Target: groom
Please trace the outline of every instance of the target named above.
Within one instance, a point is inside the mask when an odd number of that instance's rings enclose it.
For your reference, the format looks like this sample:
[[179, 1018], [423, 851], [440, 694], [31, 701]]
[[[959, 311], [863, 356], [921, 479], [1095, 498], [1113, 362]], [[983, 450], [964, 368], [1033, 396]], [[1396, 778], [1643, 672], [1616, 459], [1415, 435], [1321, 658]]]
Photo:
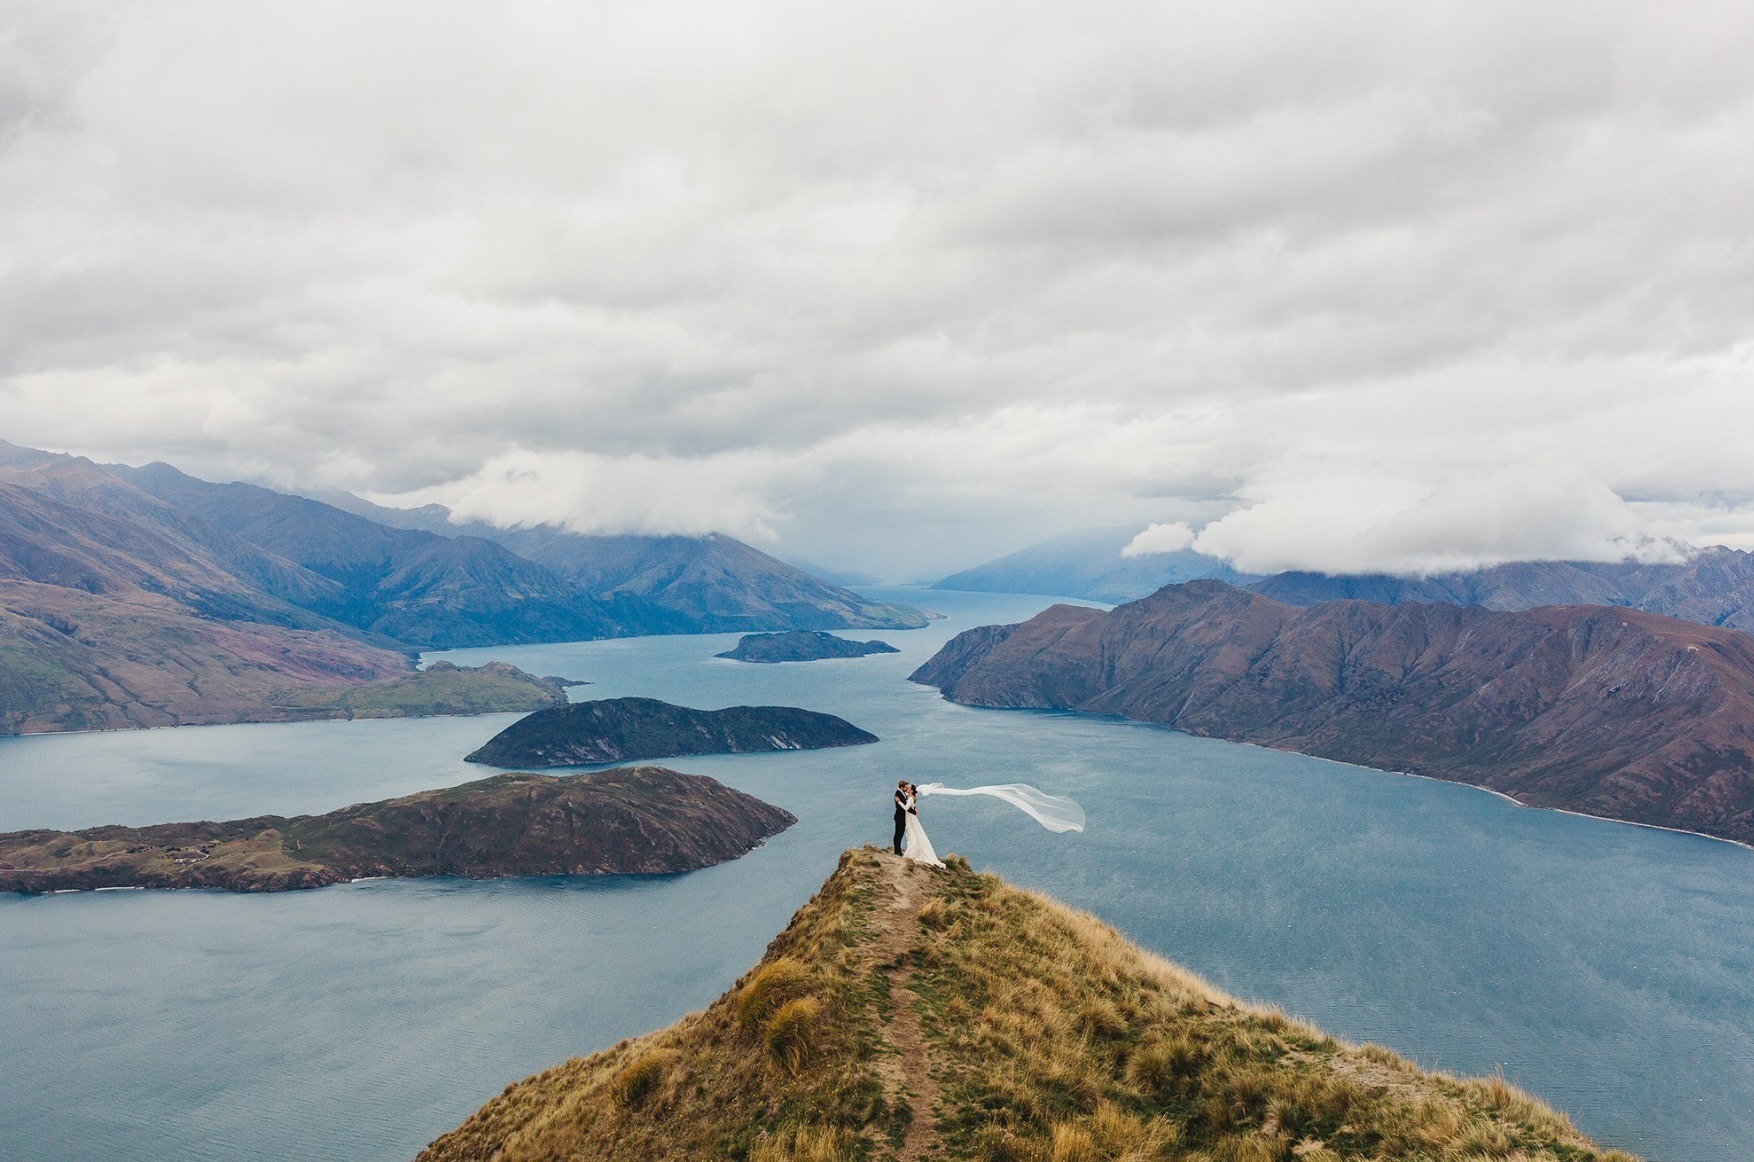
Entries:
[[894, 854], [898, 856], [903, 854], [902, 842], [906, 823], [907, 809], [908, 782], [904, 779], [899, 782], [893, 796], [894, 806], [894, 829], [892, 845]]

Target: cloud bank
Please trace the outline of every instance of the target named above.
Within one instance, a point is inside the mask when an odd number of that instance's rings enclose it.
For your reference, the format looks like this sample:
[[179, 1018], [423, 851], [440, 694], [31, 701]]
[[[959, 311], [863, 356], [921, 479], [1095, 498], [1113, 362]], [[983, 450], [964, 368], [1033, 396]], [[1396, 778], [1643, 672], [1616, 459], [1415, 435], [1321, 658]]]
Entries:
[[0, 437], [122, 460], [168, 459], [208, 475], [451, 503], [473, 517], [611, 531], [721, 531], [886, 576], [939, 574], [1081, 524], [1200, 528], [1195, 546], [1251, 567], [1442, 569], [1518, 557], [1663, 555], [1676, 541], [1754, 546], [1754, 219], [1754, 22], [1743, 5], [1281, 3], [889, 6], [782, 3], [258, 3], [18, 0], [0, 20]]
[[1134, 537], [1121, 550], [1121, 557], [1126, 558], [1176, 552], [1188, 548], [1195, 541], [1195, 535], [1186, 523], [1182, 522], [1167, 523], [1153, 523]]

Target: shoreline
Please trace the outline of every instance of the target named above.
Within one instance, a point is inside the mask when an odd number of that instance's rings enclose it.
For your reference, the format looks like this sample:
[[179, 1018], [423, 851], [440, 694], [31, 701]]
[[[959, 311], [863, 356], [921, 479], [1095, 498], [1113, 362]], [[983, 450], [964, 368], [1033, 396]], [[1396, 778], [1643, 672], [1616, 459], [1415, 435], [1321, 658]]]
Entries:
[[951, 704], [975, 710], [1016, 711], [1065, 715], [1094, 720], [1106, 720], [1173, 732], [1187, 737], [1286, 753], [1376, 774], [1416, 778], [1435, 783], [1466, 788], [1499, 798], [1521, 809], [1552, 812], [1584, 819], [1690, 836], [1725, 844], [1754, 852], [1754, 843], [1685, 828], [1595, 814], [1575, 809], [1527, 803], [1509, 794], [1480, 784], [1401, 770], [1374, 767], [1313, 754], [1291, 748], [1193, 733], [1167, 724], [1129, 718], [1120, 715], [1090, 714], [1074, 710], [1048, 707], [990, 707], [954, 702], [946, 698]]

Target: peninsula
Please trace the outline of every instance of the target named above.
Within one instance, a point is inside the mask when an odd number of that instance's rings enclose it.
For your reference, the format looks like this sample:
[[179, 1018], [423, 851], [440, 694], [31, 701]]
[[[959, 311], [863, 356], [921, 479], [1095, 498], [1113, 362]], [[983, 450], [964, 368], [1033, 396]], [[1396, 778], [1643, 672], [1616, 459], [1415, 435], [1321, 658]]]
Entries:
[[228, 889], [253, 892], [313, 888], [364, 877], [456, 876], [479, 879], [516, 876], [669, 873], [698, 869], [738, 857], [796, 822], [792, 814], [707, 778], [656, 767], [636, 767], [571, 778], [512, 772], [456, 787], [352, 806], [322, 815], [165, 824], [145, 827], [104, 826], [72, 832], [37, 830], [0, 834], [0, 891], [39, 892], [119, 887]]
[[745, 634], [734, 649], [719, 653], [716, 657], [752, 663], [779, 663], [864, 657], [869, 655], [900, 652], [897, 648], [878, 640], [857, 642], [823, 631], [791, 631], [790, 632]]
[[580, 1158], [632, 1162], [655, 1158], [1049, 1160], [1245, 1159], [1332, 1162], [1345, 1158], [1522, 1159], [1526, 1162], [1633, 1162], [1584, 1138], [1567, 1118], [1497, 1078], [1470, 1080], [1426, 1072], [1380, 1046], [1351, 1046], [1273, 1011], [1239, 1003], [1183, 969], [1143, 951], [1097, 920], [947, 858], [946, 870], [930, 870], [868, 847], [850, 853], [748, 974], [709, 1006], [663, 1029], [566, 1062], [509, 1087], [419, 1155], [419, 1162]]
[[1486, 787], [1524, 803], [1754, 842], [1754, 639], [1742, 633], [1623, 608], [1580, 606], [1497, 612], [1474, 606], [1333, 601], [1298, 609], [1214, 580], [1172, 586], [1109, 611], [1060, 605], [1016, 626], [987, 626], [961, 633], [911, 676], [962, 704], [989, 707], [1066, 709], [1160, 723], [1186, 732], [1266, 745], [1386, 770], [1409, 772]]
[[587, 683], [556, 677], [537, 677], [507, 663], [489, 662], [477, 667], [460, 667], [442, 660], [404, 676], [363, 685], [336, 688], [298, 687], [271, 691], [264, 700], [263, 714], [295, 719], [408, 717], [523, 712], [567, 704], [566, 687]]
[[816, 749], [868, 744], [880, 739], [836, 716], [791, 707], [769, 706], [737, 706], [707, 712], [647, 698], [629, 697], [579, 703], [538, 711], [512, 724], [467, 757], [467, 761], [509, 768], [574, 766], [692, 755]]

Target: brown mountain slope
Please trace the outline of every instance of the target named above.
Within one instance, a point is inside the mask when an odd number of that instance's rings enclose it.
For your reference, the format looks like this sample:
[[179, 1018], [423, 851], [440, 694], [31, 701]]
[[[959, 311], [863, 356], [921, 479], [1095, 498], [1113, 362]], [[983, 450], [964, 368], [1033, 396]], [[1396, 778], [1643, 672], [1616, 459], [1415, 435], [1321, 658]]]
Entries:
[[102, 594], [136, 589], [164, 595], [211, 616], [307, 628], [340, 628], [296, 603], [321, 600], [335, 585], [330, 581], [190, 517], [112, 477], [87, 462], [60, 458], [38, 469], [0, 469], [0, 578], [64, 586]]
[[635, 599], [597, 600], [553, 571], [486, 539], [387, 526], [321, 502], [243, 483], [217, 484], [191, 477], [162, 462], [141, 467], [109, 466], [108, 471], [203, 524], [300, 566], [334, 589], [306, 603], [314, 611], [359, 628], [425, 648], [454, 648], [518, 642], [564, 641], [687, 630], [688, 626], [668, 612]]
[[1093, 918], [972, 871], [955, 856], [938, 872], [868, 848], [843, 855], [839, 868], [771, 945], [759, 965], [708, 1008], [663, 1029], [515, 1083], [421, 1153], [420, 1162], [531, 1162], [557, 1160], [737, 1159], [752, 1162], [850, 1162], [854, 1159], [972, 1159], [1035, 1162], [1399, 1159], [1629, 1162], [1626, 1155], [1596, 1148], [1562, 1116], [1497, 1080], [1471, 1082], [1424, 1072], [1379, 1047], [1352, 1048], [1275, 1012], [1242, 1006], [1186, 972], [1137, 948]]
[[280, 720], [313, 716], [275, 708], [271, 695], [284, 690], [335, 690], [407, 674], [411, 667], [407, 657], [329, 630], [313, 631], [202, 616], [170, 598], [140, 590], [97, 595], [73, 588], [0, 580], [0, 734]]
[[137, 489], [87, 461], [0, 445], [0, 734], [377, 715], [529, 710], [565, 702], [559, 688], [523, 674], [487, 668], [416, 674], [405, 651], [298, 606], [333, 600], [342, 590], [338, 584]]
[[1619, 608], [1556, 607], [1509, 613], [1464, 606], [1335, 601], [1301, 610], [1216, 582], [1193, 582], [1108, 611], [1056, 606], [1017, 627], [985, 627], [956, 638], [912, 677], [976, 706], [1062, 708], [1162, 723], [1187, 731], [1485, 786], [1528, 803], [1754, 841], [1754, 640], [1741, 633]]

